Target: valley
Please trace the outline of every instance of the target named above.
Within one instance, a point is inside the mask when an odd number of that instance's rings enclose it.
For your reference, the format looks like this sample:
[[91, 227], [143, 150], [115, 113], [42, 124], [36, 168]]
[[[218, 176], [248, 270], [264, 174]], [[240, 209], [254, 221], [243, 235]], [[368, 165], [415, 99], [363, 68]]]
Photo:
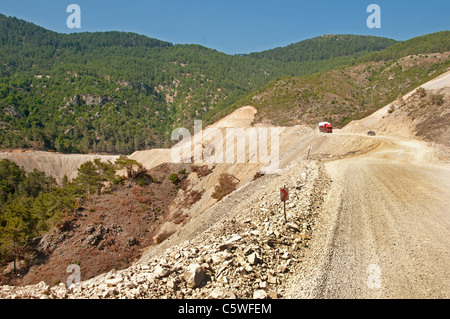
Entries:
[[[178, 190], [160, 230], [171, 234], [157, 245], [149, 245], [132, 264], [122, 269], [115, 269], [82, 281], [81, 286], [69, 290], [60, 284], [53, 287], [37, 282], [32, 286], [2, 288], [2, 296], [33, 297], [98, 298], [192, 298], [417, 298], [448, 298], [448, 282], [445, 278], [449, 257], [446, 249], [448, 234], [448, 187], [439, 187], [449, 183], [450, 156], [436, 152], [438, 147], [412, 136], [378, 135], [372, 138], [365, 133], [367, 129], [375, 129], [370, 116], [360, 122], [354, 122], [332, 134], [323, 134], [304, 126], [280, 127], [280, 169], [277, 173], [252, 179], [259, 167], [248, 164], [242, 166], [226, 164], [210, 166], [211, 172], [200, 179], [193, 169], [186, 180], [192, 180], [191, 187], [206, 190], [197, 202], [181, 211], [176, 202], [186, 200], [186, 190]], [[236, 190], [217, 202], [210, 197], [222, 171], [231, 173], [241, 181]], [[446, 94], [444, 100], [448, 103], [448, 73], [425, 85], [428, 93], [437, 90]], [[285, 185], [290, 189], [286, 224], [279, 196], [279, 188]], [[192, 285], [186, 278], [189, 267], [201, 267], [202, 280]], [[233, 126], [233, 116], [242, 125], [242, 119], [238, 110], [221, 123]], [[381, 271], [373, 285], [369, 284], [371, 264]], [[173, 215], [181, 212], [186, 217], [181, 224], [173, 224]], [[379, 118], [379, 125], [387, 125], [391, 122], [386, 114]], [[309, 160], [305, 160], [309, 144], [313, 151]], [[80, 261], [81, 270], [84, 263], [90, 263], [89, 259]]]
[[[450, 126], [450, 61], [449, 30], [402, 41], [368, 36], [326, 35], [272, 50], [232, 56], [197, 45], [178, 45], [130, 33], [117, 32], [60, 34], [18, 19], [0, 15], [0, 177], [0, 298], [9, 299], [225, 299], [324, 299], [449, 298], [450, 286], [448, 278], [450, 226]], [[321, 120], [333, 123], [333, 134], [320, 133], [317, 125]], [[68, 283], [73, 277], [68, 265], [80, 270], [75, 286]], [[289, 199], [284, 204], [280, 198], [280, 188], [289, 189]]]

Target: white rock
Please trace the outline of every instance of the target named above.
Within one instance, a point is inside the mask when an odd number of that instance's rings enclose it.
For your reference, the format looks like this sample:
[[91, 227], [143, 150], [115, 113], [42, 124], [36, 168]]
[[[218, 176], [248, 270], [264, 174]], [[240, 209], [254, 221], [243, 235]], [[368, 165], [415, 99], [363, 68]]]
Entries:
[[121, 277], [117, 277], [119, 278], [114, 278], [106, 280], [105, 282], [108, 287], [116, 286], [117, 285], [123, 281], [123, 278]]
[[286, 252], [280, 257], [285, 260], [286, 260], [290, 258], [291, 256], [292, 255], [288, 252]]
[[154, 271], [153, 272], [156, 278], [162, 278], [166, 277], [170, 274], [170, 270], [166, 268], [162, 267], [159, 265], [157, 266], [156, 266]]
[[194, 288], [199, 287], [205, 276], [205, 272], [203, 268], [198, 264], [191, 264], [187, 269], [184, 275], [184, 278], [189, 288]]
[[236, 299], [236, 295], [232, 292], [222, 287], [217, 287], [210, 293], [209, 298], [214, 299]]
[[259, 258], [256, 252], [254, 252], [248, 256], [248, 261], [250, 265], [254, 265], [258, 263], [259, 262]]
[[222, 251], [217, 253], [216, 253], [212, 255], [211, 254], [211, 258], [214, 264], [218, 264], [223, 262], [228, 259], [232, 257], [232, 255], [230, 252], [226, 251]]
[[256, 290], [253, 295], [253, 299], [268, 299], [268, 293], [267, 295], [266, 291], [262, 290]]

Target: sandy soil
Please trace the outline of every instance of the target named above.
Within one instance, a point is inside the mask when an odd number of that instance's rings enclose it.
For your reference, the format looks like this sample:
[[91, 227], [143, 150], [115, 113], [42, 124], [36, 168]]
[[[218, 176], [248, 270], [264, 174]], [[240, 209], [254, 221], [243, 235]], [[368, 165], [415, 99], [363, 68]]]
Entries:
[[449, 247], [450, 231], [450, 168], [430, 162], [434, 151], [423, 142], [393, 137], [379, 139], [382, 143], [379, 148], [362, 156], [330, 162], [325, 165], [328, 173], [333, 182], [327, 198], [320, 230], [316, 235], [313, 252], [291, 291], [291, 297], [298, 298], [448, 298], [450, 291], [450, 279], [448, 275], [450, 259]]
[[109, 161], [113, 162], [119, 157], [112, 155], [103, 155], [67, 154], [63, 154], [51, 152], [37, 151], [15, 151], [11, 152], [0, 152], [0, 159], [9, 159], [27, 171], [31, 171], [34, 169], [45, 172], [48, 175], [55, 177], [58, 183], [62, 180], [65, 174], [70, 179], [76, 178], [77, 171], [81, 164], [88, 161], [92, 161], [97, 158], [99, 158], [103, 161]]
[[[325, 164], [327, 174], [333, 181], [320, 216], [319, 226], [311, 243], [310, 254], [306, 256], [297, 273], [297, 277], [293, 281], [287, 298], [450, 298], [450, 279], [449, 275], [450, 253], [449, 245], [450, 235], [450, 171], [448, 153], [441, 153], [445, 146], [420, 140], [416, 136], [414, 119], [410, 118], [406, 112], [388, 116], [389, 104], [367, 118], [353, 122], [333, 136], [365, 136], [368, 130], [377, 131], [377, 136], [372, 138], [380, 143], [367, 153], [354, 157], [330, 161]], [[443, 75], [423, 85], [426, 90], [431, 90], [447, 96], [450, 85], [450, 71]], [[442, 136], [431, 136], [431, 140], [441, 140]], [[405, 101], [413, 94], [415, 90], [404, 96]], [[433, 108], [432, 104], [424, 108]]]

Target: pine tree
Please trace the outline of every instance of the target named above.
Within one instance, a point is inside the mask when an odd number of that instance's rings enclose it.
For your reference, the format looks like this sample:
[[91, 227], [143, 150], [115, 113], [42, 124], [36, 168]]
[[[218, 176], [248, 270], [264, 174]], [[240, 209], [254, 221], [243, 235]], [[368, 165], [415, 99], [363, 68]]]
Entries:
[[110, 161], [106, 162], [103, 162], [99, 159], [94, 159], [94, 161], [89, 161], [82, 164], [79, 168], [77, 177], [74, 182], [84, 188], [86, 192], [90, 194], [94, 194], [95, 192], [100, 195], [105, 182], [112, 182], [115, 177], [115, 167]]
[[121, 169], [126, 169], [128, 178], [132, 178], [134, 173], [133, 168], [136, 167], [139, 169], [142, 168], [142, 164], [141, 164], [135, 160], [131, 159], [124, 155], [121, 155], [115, 162], [116, 167], [118, 170]]

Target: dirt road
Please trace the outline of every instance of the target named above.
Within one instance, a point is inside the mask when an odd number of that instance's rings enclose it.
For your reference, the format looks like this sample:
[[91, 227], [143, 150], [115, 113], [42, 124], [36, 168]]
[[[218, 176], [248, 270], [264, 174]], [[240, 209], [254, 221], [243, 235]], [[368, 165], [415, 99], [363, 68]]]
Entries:
[[432, 150], [424, 143], [414, 140], [390, 137], [376, 137], [382, 142], [380, 147], [364, 155], [330, 162], [325, 165], [327, 172], [333, 181], [323, 214], [323, 225], [312, 244], [314, 255], [304, 262], [303, 272], [292, 287], [291, 297], [302, 298], [450, 298], [450, 168], [433, 162]]

